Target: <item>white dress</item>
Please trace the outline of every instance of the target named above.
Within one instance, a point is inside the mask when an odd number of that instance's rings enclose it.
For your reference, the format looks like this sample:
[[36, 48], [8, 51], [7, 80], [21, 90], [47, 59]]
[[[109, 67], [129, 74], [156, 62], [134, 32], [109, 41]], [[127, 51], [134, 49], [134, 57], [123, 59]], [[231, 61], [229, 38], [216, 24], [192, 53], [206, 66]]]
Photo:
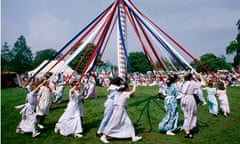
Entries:
[[64, 112], [61, 116], [56, 125], [55, 128], [58, 129], [61, 135], [66, 136], [75, 134], [82, 133], [82, 126], [81, 117], [80, 119], [81, 114], [79, 106], [79, 101], [80, 101], [79, 97], [80, 93], [74, 90], [69, 92], [69, 102], [67, 106], [67, 107]]
[[88, 87], [86, 98], [97, 98], [96, 91], [96, 84], [95, 80], [91, 80], [90, 82], [89, 80]]
[[196, 83], [193, 81], [186, 81], [183, 85], [182, 91], [183, 97], [181, 99], [181, 106], [184, 116], [184, 122], [182, 127], [185, 131], [189, 131], [196, 127], [197, 121], [197, 105], [193, 95], [197, 87]]
[[225, 114], [230, 114], [230, 110], [228, 98], [226, 92], [226, 90], [217, 90], [218, 97], [219, 101], [220, 107], [224, 113]]
[[51, 103], [52, 103], [52, 94], [49, 88], [45, 86], [41, 86], [40, 90], [38, 94], [39, 95], [38, 99], [38, 103], [36, 107], [36, 114], [41, 116], [46, 115], [48, 115]]
[[20, 114], [22, 115], [22, 119], [17, 128], [26, 133], [31, 132], [35, 132], [36, 128], [35, 130], [36, 117], [36, 113], [34, 112], [36, 103], [37, 101], [37, 94], [36, 94], [32, 92], [31, 92], [27, 94], [27, 99], [28, 103], [26, 103], [24, 108], [21, 110]]
[[129, 92], [122, 92], [118, 94], [120, 95], [116, 95], [114, 101], [114, 109], [111, 117], [104, 131], [104, 134], [111, 137], [118, 138], [131, 138], [135, 137], [135, 131], [132, 123], [128, 115], [126, 110], [127, 104], [127, 99], [130, 97]]

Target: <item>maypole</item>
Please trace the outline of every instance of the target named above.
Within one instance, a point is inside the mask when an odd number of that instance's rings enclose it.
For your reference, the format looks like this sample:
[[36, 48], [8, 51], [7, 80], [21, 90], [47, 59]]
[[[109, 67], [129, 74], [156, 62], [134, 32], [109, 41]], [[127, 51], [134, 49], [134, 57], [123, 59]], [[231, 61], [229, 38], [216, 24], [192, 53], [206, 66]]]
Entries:
[[[123, 3], [119, 3], [120, 5], [120, 21], [117, 22], [120, 23], [121, 23], [121, 28], [123, 35], [123, 37], [124, 41], [122, 41], [120, 32], [120, 28], [116, 29], [118, 30], [117, 35], [117, 41], [118, 63], [118, 73], [119, 77], [120, 77], [124, 80], [126, 80], [126, 59], [124, 51], [124, 49], [123, 45], [127, 46], [126, 45], [127, 43], [126, 39], [127, 41], [127, 30], [126, 19], [126, 15], [123, 8]], [[125, 41], [125, 45], [124, 43]]]
[[[108, 30], [111, 26], [112, 21], [115, 15], [118, 21], [117, 36], [117, 47], [118, 69], [118, 76], [126, 81], [127, 70], [131, 73], [131, 69], [128, 57], [127, 48], [127, 21], [128, 19], [133, 28], [148, 59], [157, 71], [159, 71], [157, 66], [155, 64], [154, 59], [150, 56], [154, 55], [157, 60], [164, 71], [167, 71], [165, 66], [161, 59], [157, 54], [160, 53], [164, 54], [170, 63], [174, 66], [171, 59], [167, 57], [167, 52], [171, 56], [173, 60], [177, 62], [184, 70], [188, 70], [190, 68], [194, 73], [195, 71], [193, 68], [174, 48], [177, 47], [190, 57], [197, 63], [207, 71], [210, 72], [207, 68], [196, 59], [185, 49], [172, 38], [157, 25], [154, 23], [147, 17], [129, 0], [114, 0], [116, 1], [106, 9], [72, 39], [52, 58], [50, 60], [55, 59], [57, 55], [61, 54], [67, 47], [70, 47], [58, 60], [48, 71], [55, 67], [60, 61], [64, 60], [64, 64], [68, 65], [94, 38], [99, 37], [99, 39], [89, 59], [84, 67], [83, 71], [80, 78], [81, 79], [84, 74], [92, 71], [97, 64], [97, 59], [99, 55], [102, 56], [106, 46], [114, 28], [116, 22], [112, 25], [111, 32], [108, 34]], [[51, 62], [49, 61], [39, 69], [30, 79], [34, 78], [39, 72]], [[151, 40], [157, 42], [156, 46], [159, 47], [162, 52], [155, 51], [155, 45], [152, 44]], [[56, 71], [60, 71], [64, 70], [66, 66], [62, 66]], [[101, 50], [107, 36], [108, 37], [103, 50]], [[149, 46], [151, 51], [150, 53], [148, 50]], [[80, 62], [75, 66], [78, 67]], [[115, 13], [117, 9], [117, 14]]]

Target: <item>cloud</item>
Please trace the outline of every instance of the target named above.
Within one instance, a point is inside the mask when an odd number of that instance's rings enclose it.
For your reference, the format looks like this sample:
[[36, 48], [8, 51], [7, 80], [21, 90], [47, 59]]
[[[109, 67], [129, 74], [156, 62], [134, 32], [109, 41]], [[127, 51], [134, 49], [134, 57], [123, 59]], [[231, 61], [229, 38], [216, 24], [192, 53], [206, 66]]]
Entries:
[[5, 42], [6, 42], [11, 46], [13, 45], [12, 42], [15, 42], [20, 35], [24, 35], [21, 33], [19, 33], [19, 29], [20, 29], [19, 25], [7, 19], [4, 21], [2, 21], [1, 35], [1, 39], [2, 43]]
[[[149, 1], [132, 0], [135, 5], [146, 15], [169, 34], [197, 58], [207, 52], [212, 52], [217, 55], [225, 54], [226, 45], [232, 40], [234, 40], [237, 34], [237, 29], [235, 25], [239, 17], [240, 10], [239, 8], [240, 0], [224, 1], [215, 0], [207, 1], [194, 1], [190, 0], [180, 1], [165, 1], [147, 0]], [[24, 35], [27, 41], [28, 46], [30, 46], [33, 52], [49, 48], [53, 48], [58, 50], [66, 43], [79, 31], [83, 28], [94, 18], [114, 1], [108, 0], [100, 0], [96, 6], [96, 0], [82, 1], [81, 2], [73, 0], [67, 2], [54, 0], [52, 1], [43, 0], [36, 2], [31, 2], [26, 0], [22, 0], [21, 2], [16, 1], [16, 2], [4, 1], [3, 3], [2, 28], [2, 41], [10, 42], [15, 42], [20, 35]], [[109, 46], [104, 55], [105, 60], [116, 61], [116, 34], [113, 34], [113, 40], [108, 44]], [[129, 52], [133, 51], [137, 51], [140, 45], [134, 33], [128, 32], [128, 42]]]
[[237, 14], [235, 13], [239, 13], [239, 9], [235, 9], [230, 7], [224, 7], [223, 5], [219, 6], [198, 5], [198, 7], [196, 7], [190, 11], [186, 9], [182, 11], [162, 15], [161, 17], [157, 18], [157, 16], [153, 17], [159, 22], [154, 21], [157, 23], [169, 33], [175, 39], [197, 58], [206, 53], [210, 52], [215, 54], [218, 56], [225, 55], [226, 46], [229, 44], [229, 41], [235, 38], [234, 30], [237, 34], [236, 28], [234, 24], [235, 24], [238, 18]]
[[29, 21], [29, 34], [26, 36], [31, 47], [33, 51], [38, 51], [43, 49], [52, 48], [57, 49], [66, 43], [70, 36], [70, 32], [72, 28], [72, 25], [70, 21], [56, 18], [52, 14], [47, 11], [45, 11], [33, 16]]

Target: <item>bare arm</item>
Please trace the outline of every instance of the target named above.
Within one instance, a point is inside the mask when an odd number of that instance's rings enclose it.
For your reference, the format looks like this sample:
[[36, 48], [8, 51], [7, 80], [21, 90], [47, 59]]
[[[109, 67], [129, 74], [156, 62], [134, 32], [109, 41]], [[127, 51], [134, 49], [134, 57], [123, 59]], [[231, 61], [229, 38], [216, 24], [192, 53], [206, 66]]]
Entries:
[[201, 80], [201, 84], [202, 86], [206, 86], [206, 81], [200, 73], [199, 76]]
[[47, 81], [45, 80], [37, 86], [34, 90], [31, 91], [34, 93], [35, 93], [39, 90], [41, 86], [45, 84]]
[[130, 96], [136, 92], [136, 82], [134, 82], [133, 85], [133, 87], [131, 91], [129, 91], [129, 94]]

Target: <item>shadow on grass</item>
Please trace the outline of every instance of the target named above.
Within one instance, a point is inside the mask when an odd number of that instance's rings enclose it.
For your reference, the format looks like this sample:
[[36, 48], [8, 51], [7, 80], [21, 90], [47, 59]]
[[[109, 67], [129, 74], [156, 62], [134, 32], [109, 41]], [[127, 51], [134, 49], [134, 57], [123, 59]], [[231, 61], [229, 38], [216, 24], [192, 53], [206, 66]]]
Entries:
[[65, 109], [66, 107], [66, 105], [59, 105], [59, 104], [55, 106], [50, 108], [50, 112], [51, 111], [59, 109]]
[[197, 125], [192, 131], [193, 133], [197, 133], [200, 131], [198, 130], [204, 127], [209, 127], [209, 125], [207, 123], [200, 120], [197, 121]]
[[[152, 103], [157, 105], [162, 111], [165, 111], [163, 106], [160, 105], [159, 102], [157, 102], [156, 98], [157, 100], [156, 96], [153, 96], [149, 97], [143, 100], [135, 102], [129, 105], [130, 106], [137, 106], [144, 105], [144, 106], [140, 112], [140, 113], [138, 117], [137, 121], [135, 125], [137, 131], [144, 132], [144, 129], [143, 128], [139, 128], [139, 123], [143, 116], [143, 114], [146, 110], [147, 114], [147, 118], [148, 124], [150, 128], [147, 132], [151, 132], [153, 128], [151, 118], [150, 104]], [[158, 100], [162, 102], [164, 101], [162, 100]]]
[[84, 123], [84, 119], [83, 122], [82, 126], [83, 124], [83, 133], [86, 134], [90, 132], [90, 130], [95, 128], [99, 126], [98, 123], [99, 125], [101, 121], [102, 120], [98, 119], [96, 120], [95, 120], [89, 123], [88, 121], [88, 123]]
[[[144, 105], [142, 109], [141, 110], [135, 125], [137, 131], [142, 132], [146, 131], [143, 129], [145, 128], [140, 128], [140, 124], [139, 124], [141, 120], [144, 116], [144, 112], [146, 111], [147, 119], [148, 124], [150, 128], [149, 129], [149, 130], [145, 132], [152, 132], [153, 128], [151, 118], [151, 114], [150, 105], [153, 104], [154, 104], [161, 109], [159, 110], [165, 112], [164, 106], [164, 100], [160, 99], [161, 100], [157, 100], [156, 96], [152, 96], [140, 101], [137, 101], [129, 105], [130, 106], [137, 106]], [[210, 126], [206, 123], [200, 120], [198, 120], [197, 125], [193, 130], [194, 133], [198, 133], [199, 129], [199, 128], [204, 127], [208, 127]], [[183, 124], [183, 120], [179, 120], [179, 123], [182, 124]]]
[[42, 133], [48, 133], [50, 131], [54, 131], [55, 126], [56, 122], [52, 122], [54, 123], [48, 123], [44, 124], [44, 128], [43, 129], [39, 129], [37, 126], [37, 130], [41, 132]]
[[[90, 123], [88, 122], [89, 123], [84, 123], [84, 118], [83, 120], [83, 124], [82, 122], [83, 130], [83, 134], [85, 134], [89, 133], [92, 128], [96, 128], [101, 121], [100, 120], [96, 120]], [[45, 122], [44, 127], [45, 128], [41, 129], [37, 127], [37, 130], [41, 132], [42, 133], [47, 133], [52, 131], [53, 133], [56, 123], [58, 122], [56, 121], [57, 122], [46, 123]]]

